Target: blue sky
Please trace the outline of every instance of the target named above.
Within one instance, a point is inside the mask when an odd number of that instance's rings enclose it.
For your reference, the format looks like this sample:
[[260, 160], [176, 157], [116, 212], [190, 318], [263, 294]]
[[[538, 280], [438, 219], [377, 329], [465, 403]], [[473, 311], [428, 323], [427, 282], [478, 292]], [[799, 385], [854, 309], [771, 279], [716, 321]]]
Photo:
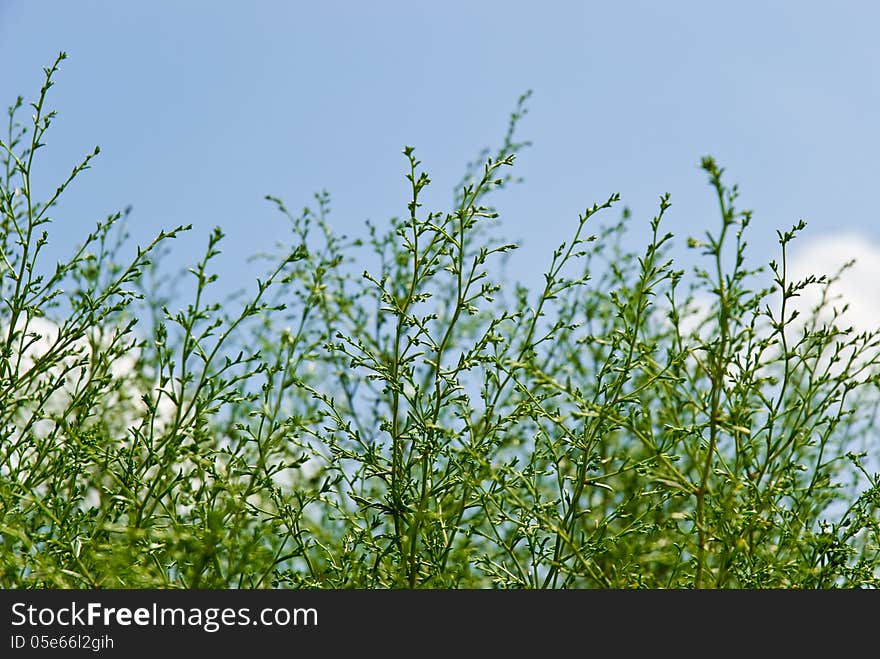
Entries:
[[[617, 191], [635, 215], [633, 242], [639, 245], [661, 192], [673, 194], [667, 227], [678, 235], [676, 253], [685, 256], [685, 238], [717, 225], [714, 198], [698, 165], [701, 155], [712, 154], [742, 188], [742, 205], [755, 210], [751, 243], [757, 261], [775, 256], [774, 231], [807, 219], [800, 254], [831, 243], [842, 259], [857, 247], [863, 261], [880, 261], [877, 190], [880, 173], [880, 42], [876, 38], [880, 4], [868, 2], [441, 2], [86, 2], [0, 0], [0, 104], [9, 105], [19, 93], [31, 99], [40, 87], [41, 71], [61, 49], [69, 52], [49, 103], [60, 112], [38, 174], [49, 189], [96, 143], [103, 149], [94, 166], [66, 196], [52, 231], [52, 258], [63, 255], [102, 217], [131, 204], [133, 238], [142, 243], [162, 228], [192, 222], [195, 231], [176, 245], [174, 259], [190, 262], [216, 224], [228, 234], [221, 263], [230, 288], [244, 286], [254, 273], [246, 258], [286, 237], [285, 226], [262, 196], [271, 192], [299, 209], [324, 187], [333, 195], [332, 226], [351, 235], [360, 233], [365, 219], [379, 223], [406, 212], [403, 147], [411, 144], [434, 180], [428, 206], [446, 205], [466, 163], [484, 146], [497, 144], [519, 93], [535, 90], [519, 135], [534, 142], [516, 165], [526, 182], [497, 196], [504, 236], [524, 244], [514, 261], [520, 277], [535, 282], [553, 247], [571, 233], [579, 211]], [[880, 298], [879, 276], [865, 298]]]

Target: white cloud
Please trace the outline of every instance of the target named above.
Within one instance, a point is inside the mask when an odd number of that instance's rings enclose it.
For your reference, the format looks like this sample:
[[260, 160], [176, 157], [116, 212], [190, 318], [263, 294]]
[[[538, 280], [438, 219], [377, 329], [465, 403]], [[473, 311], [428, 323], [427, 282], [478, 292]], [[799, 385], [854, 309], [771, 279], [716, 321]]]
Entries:
[[[835, 308], [840, 314], [835, 324], [842, 330], [851, 325], [856, 332], [871, 332], [880, 329], [880, 243], [874, 243], [864, 235], [850, 232], [799, 239], [791, 243], [786, 278], [790, 284], [812, 277], [839, 277], [827, 288], [825, 304], [818, 317], [820, 323], [832, 321]], [[812, 283], [799, 291], [798, 296], [787, 303], [786, 317], [796, 309], [800, 315], [790, 327], [795, 336], [811, 316], [814, 310], [822, 301], [824, 284]], [[694, 333], [711, 313], [715, 297], [703, 289], [696, 291], [688, 312], [682, 311], [681, 329], [683, 334]], [[780, 298], [777, 294], [764, 300], [778, 316]], [[853, 260], [852, 265], [841, 272], [841, 267]], [[761, 323], [761, 327], [766, 330], [766, 323]], [[665, 313], [665, 305], [661, 310]]]
[[[47, 319], [38, 317], [20, 318], [16, 325], [18, 337], [13, 343], [13, 354], [10, 362], [18, 382], [17, 393], [20, 398], [34, 394], [37, 388], [45, 387], [47, 382], [64, 377], [64, 386], [55, 390], [43, 406], [47, 412], [56, 413], [63, 411], [74, 394], [85, 385], [90, 376], [92, 353], [89, 337], [81, 336], [72, 341], [65, 340], [61, 335], [62, 327]], [[133, 347], [124, 352], [115, 352], [109, 371], [113, 378], [122, 384], [122, 388], [102, 402], [107, 406], [101, 412], [122, 422], [120, 430], [137, 425], [147, 410], [141, 398], [145, 384], [138, 380], [137, 369], [141, 351]], [[155, 422], [161, 428], [170, 421], [174, 412], [173, 405], [167, 396], [161, 396], [158, 401]], [[90, 332], [92, 341], [101, 346], [108, 346], [112, 331], [94, 327]], [[50, 361], [45, 368], [36, 365], [42, 357]], [[49, 419], [39, 419], [37, 428], [45, 427]], [[9, 326], [0, 325], [4, 337]]]
[[[73, 339], [66, 338], [64, 328], [49, 320], [39, 317], [20, 317], [17, 322], [12, 354], [9, 361], [14, 389], [9, 395], [19, 400], [14, 410], [0, 410], [0, 421], [18, 426], [0, 447], [0, 475], [21, 474], [38, 467], [45, 454], [39, 440], [48, 437], [56, 430], [57, 417], [65, 412], [71, 401], [88, 383], [95, 365], [91, 346], [96, 345], [113, 359], [108, 370], [118, 386], [106, 391], [93, 415], [100, 416], [120, 439], [147, 420], [147, 408], [141, 397], [143, 393], [157, 397], [156, 389], [139, 371], [140, 352], [135, 346], [121, 352], [118, 348], [110, 349], [113, 332], [110, 328], [95, 327]], [[172, 420], [175, 409], [168, 396], [159, 396], [153, 424], [159, 432]], [[83, 498], [77, 504], [82, 510], [100, 506], [101, 491], [93, 482], [88, 487]], [[32, 492], [40, 496], [46, 494], [48, 483], [42, 481]], [[23, 436], [20, 429], [24, 426], [30, 426], [31, 438]], [[7, 337], [8, 325], [0, 323], [0, 336]], [[63, 433], [55, 435], [56, 440], [63, 440]]]
[[[843, 272], [838, 280], [829, 288], [833, 306], [840, 308], [845, 304], [850, 305], [837, 325], [851, 324], [857, 332], [872, 331], [880, 328], [880, 244], [874, 243], [864, 235], [850, 232], [796, 240], [791, 245], [792, 257], [789, 266], [789, 277], [792, 281], [805, 278], [810, 275], [833, 275], [848, 261], [855, 260], [855, 264]], [[803, 314], [816, 306], [821, 301], [821, 287], [813, 285], [802, 291], [796, 306]], [[824, 320], [830, 319], [831, 309], [819, 317]]]

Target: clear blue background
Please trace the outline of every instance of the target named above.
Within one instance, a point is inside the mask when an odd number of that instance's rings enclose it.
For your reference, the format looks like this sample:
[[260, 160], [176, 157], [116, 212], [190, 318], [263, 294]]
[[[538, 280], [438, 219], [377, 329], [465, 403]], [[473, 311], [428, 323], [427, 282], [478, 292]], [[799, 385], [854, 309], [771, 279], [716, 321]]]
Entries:
[[358, 235], [366, 218], [380, 223], [407, 210], [402, 147], [412, 144], [434, 180], [429, 205], [446, 205], [466, 163], [484, 146], [497, 144], [519, 93], [535, 90], [519, 135], [534, 142], [517, 163], [526, 184], [505, 191], [495, 200], [503, 215], [503, 234], [525, 245], [514, 259], [515, 273], [534, 283], [553, 246], [567, 237], [583, 208], [618, 191], [643, 231], [663, 191], [673, 193], [667, 228], [677, 233], [677, 254], [685, 255], [684, 239], [718, 223], [713, 196], [698, 165], [701, 155], [712, 153], [741, 188], [743, 205], [754, 209], [753, 254], [759, 261], [775, 255], [774, 232], [804, 218], [809, 222], [806, 241], [846, 232], [869, 245], [879, 239], [877, 202], [880, 173], [880, 38], [880, 4], [871, 2], [377, 2], [84, 2], [0, 0], [0, 102], [8, 106], [19, 93], [32, 100], [41, 82], [42, 71], [61, 49], [69, 53], [49, 102], [60, 112], [38, 174], [47, 189], [61, 179], [75, 161], [99, 143], [103, 152], [58, 209], [50, 256], [63, 255], [103, 216], [132, 204], [132, 237], [142, 243], [162, 228], [193, 222], [195, 231], [177, 244], [174, 259], [191, 262], [215, 224], [227, 232], [222, 265], [229, 288], [245, 285], [255, 272], [245, 258], [286, 237], [286, 227], [262, 196], [277, 194], [298, 210], [322, 187], [333, 194], [333, 227]]

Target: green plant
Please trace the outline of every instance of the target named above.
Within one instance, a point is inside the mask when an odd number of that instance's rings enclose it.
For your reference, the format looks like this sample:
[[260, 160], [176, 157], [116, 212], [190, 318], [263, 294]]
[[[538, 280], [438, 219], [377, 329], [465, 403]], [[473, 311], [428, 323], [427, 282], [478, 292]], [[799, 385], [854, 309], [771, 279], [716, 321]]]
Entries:
[[[48, 272], [40, 259], [57, 199], [98, 153], [96, 148], [44, 202], [35, 198], [31, 182], [34, 160], [53, 117], [44, 104], [62, 56], [49, 70], [27, 128], [15, 121], [22, 99], [10, 109], [0, 199], [0, 582], [5, 587], [321, 587], [325, 588], [618, 587], [876, 587], [880, 578], [879, 480], [862, 461], [874, 449], [880, 335], [845, 329], [827, 297], [816, 309], [798, 308], [798, 294], [809, 286], [827, 291], [834, 276], [792, 281], [787, 274], [787, 249], [804, 223], [779, 234], [780, 258], [766, 269], [747, 267], [745, 234], [750, 218], [710, 157], [702, 162], [718, 201], [721, 227], [687, 244], [703, 253], [706, 266], [687, 273], [674, 267], [671, 235], [661, 229], [671, 198], [663, 196], [644, 251], [628, 253], [620, 241], [632, 219], [592, 226], [617, 205], [618, 195], [588, 208], [549, 259], [542, 289], [533, 292], [498, 275], [514, 246], [491, 238], [498, 222], [488, 198], [508, 183], [515, 156], [527, 144], [513, 139], [528, 96], [521, 97], [500, 150], [469, 166], [450, 211], [425, 212], [420, 199], [430, 180], [409, 146], [404, 151], [411, 191], [406, 214], [356, 240], [334, 234], [328, 224], [329, 194], [295, 215], [278, 198], [268, 197], [290, 223], [291, 241], [268, 256], [269, 272], [235, 314], [213, 296], [213, 266], [224, 234], [212, 232], [205, 255], [192, 268], [194, 296], [180, 311], [160, 274], [163, 247], [187, 226], [162, 233], [127, 261], [123, 213], [102, 221], [70, 258]], [[370, 254], [378, 266], [358, 274]]]

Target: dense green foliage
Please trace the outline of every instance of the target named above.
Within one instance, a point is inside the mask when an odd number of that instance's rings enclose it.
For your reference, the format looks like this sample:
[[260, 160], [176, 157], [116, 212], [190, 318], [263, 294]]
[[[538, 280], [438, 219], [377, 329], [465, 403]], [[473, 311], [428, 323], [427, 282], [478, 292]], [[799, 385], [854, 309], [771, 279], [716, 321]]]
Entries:
[[126, 261], [123, 215], [102, 221], [70, 258], [51, 269], [41, 258], [58, 198], [96, 154], [89, 155], [47, 200], [35, 199], [30, 174], [53, 115], [44, 105], [58, 62], [50, 69], [28, 126], [18, 123], [21, 98], [9, 112], [9, 135], [0, 145], [0, 581], [2, 587], [436, 587], [761, 587], [808, 588], [877, 586], [880, 579], [879, 480], [861, 463], [867, 451], [876, 452], [878, 333], [860, 334], [842, 325], [830, 299], [812, 310], [796, 306], [806, 286], [827, 290], [833, 276], [792, 281], [787, 274], [787, 249], [804, 224], [779, 234], [780, 257], [766, 268], [748, 269], [744, 236], [750, 221], [713, 159], [702, 160], [720, 209], [717, 227], [688, 246], [701, 252], [702, 269], [677, 271], [662, 218], [671, 201], [663, 195], [644, 250], [630, 254], [619, 240], [633, 220], [607, 221], [619, 198], [589, 207], [547, 262], [543, 288], [528, 290], [498, 275], [513, 245], [493, 240], [498, 227], [488, 196], [509, 182], [514, 156], [525, 145], [514, 140], [525, 97], [519, 102], [500, 150], [468, 169], [450, 211], [427, 212], [419, 200], [429, 181], [411, 147], [404, 150], [412, 193], [404, 215], [354, 241], [333, 233], [326, 221], [330, 199], [324, 193], [298, 215], [270, 197], [290, 223], [290, 237], [249, 299], [235, 306], [214, 296], [214, 264], [224, 234], [216, 229], [203, 258], [190, 268], [194, 293], [178, 312], [159, 257], [183, 227], [164, 232]]

